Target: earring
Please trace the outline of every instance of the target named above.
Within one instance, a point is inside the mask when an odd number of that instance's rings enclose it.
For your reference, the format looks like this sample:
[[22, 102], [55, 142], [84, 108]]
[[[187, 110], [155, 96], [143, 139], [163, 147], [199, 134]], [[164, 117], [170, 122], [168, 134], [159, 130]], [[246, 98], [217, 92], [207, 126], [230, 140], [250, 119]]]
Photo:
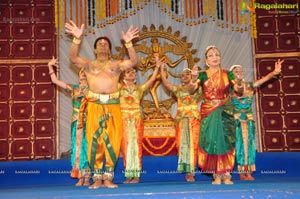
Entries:
[[206, 60], [206, 64], [209, 68], [210, 66], [207, 62]]

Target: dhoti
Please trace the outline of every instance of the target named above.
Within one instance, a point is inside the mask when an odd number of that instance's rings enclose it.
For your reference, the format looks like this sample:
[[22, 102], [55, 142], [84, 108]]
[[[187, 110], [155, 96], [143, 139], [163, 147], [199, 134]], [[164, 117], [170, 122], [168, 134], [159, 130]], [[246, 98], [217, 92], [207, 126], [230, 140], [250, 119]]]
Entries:
[[[88, 146], [88, 159], [90, 167], [92, 171], [96, 177], [104, 180], [108, 179], [109, 180], [113, 180], [113, 173], [119, 156], [122, 136], [122, 121], [119, 100], [119, 93], [117, 92], [111, 94], [105, 95], [94, 93], [89, 91], [85, 97], [82, 103], [81, 109], [86, 115], [86, 135]], [[104, 158], [105, 160], [105, 169], [104, 166]]]

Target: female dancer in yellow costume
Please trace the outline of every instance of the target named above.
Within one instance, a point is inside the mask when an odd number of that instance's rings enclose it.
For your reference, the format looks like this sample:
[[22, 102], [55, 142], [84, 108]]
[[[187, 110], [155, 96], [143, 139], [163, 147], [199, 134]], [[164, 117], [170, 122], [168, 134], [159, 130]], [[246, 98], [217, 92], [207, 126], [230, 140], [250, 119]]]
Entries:
[[128, 69], [123, 72], [120, 77], [120, 104], [122, 113], [123, 129], [121, 148], [122, 155], [124, 162], [125, 175], [126, 181], [125, 179], [124, 183], [138, 183], [140, 179], [140, 175], [142, 168], [142, 143], [144, 128], [144, 126], [140, 109], [140, 102], [143, 96], [144, 91], [151, 87], [155, 80], [158, 73], [158, 64], [154, 70], [152, 75], [150, 79], [146, 81], [146, 83], [138, 85], [135, 84], [136, 80], [136, 71], [133, 69]]

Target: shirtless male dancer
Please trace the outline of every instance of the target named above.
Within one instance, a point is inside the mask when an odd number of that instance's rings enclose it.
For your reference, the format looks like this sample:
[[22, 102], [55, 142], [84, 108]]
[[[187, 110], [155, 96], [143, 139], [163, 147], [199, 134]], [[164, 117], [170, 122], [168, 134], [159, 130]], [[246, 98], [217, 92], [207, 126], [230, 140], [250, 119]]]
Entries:
[[111, 43], [109, 38], [103, 36], [96, 39], [94, 45], [95, 60], [90, 60], [79, 57], [78, 54], [84, 28], [84, 23], [79, 29], [73, 21], [65, 24], [66, 32], [74, 36], [70, 51], [70, 59], [73, 64], [79, 68], [84, 68], [88, 83], [89, 89], [83, 101], [80, 109], [82, 115], [86, 113], [86, 133], [88, 145], [88, 155], [89, 165], [93, 175], [93, 184], [88, 188], [93, 189], [103, 187], [114, 188], [119, 187], [113, 183], [114, 171], [119, 155], [122, 136], [122, 121], [119, 101], [118, 82], [120, 73], [125, 70], [131, 68], [137, 64], [138, 58], [131, 41], [138, 36], [139, 30], [131, 26], [125, 34], [122, 30], [122, 38], [128, 51], [129, 59], [125, 60], [111, 60]]

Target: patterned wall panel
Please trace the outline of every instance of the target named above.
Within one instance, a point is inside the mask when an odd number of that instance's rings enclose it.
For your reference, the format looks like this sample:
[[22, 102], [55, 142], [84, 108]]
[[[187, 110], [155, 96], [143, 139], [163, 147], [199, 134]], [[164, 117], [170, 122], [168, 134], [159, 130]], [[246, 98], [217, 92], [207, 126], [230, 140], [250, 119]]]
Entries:
[[32, 141], [28, 140], [18, 139], [14, 139], [10, 145], [11, 155], [10, 153], [8, 157], [12, 159], [17, 160], [30, 159], [33, 154], [32, 151]]
[[0, 135], [0, 139], [4, 139], [4, 140], [8, 138], [9, 132], [9, 126], [8, 122], [0, 122], [0, 129], [1, 127]]
[[57, 92], [51, 81], [48, 71], [47, 63], [50, 58], [57, 55], [57, 47], [53, 13], [54, 5], [52, 0], [16, 0], [12, 1], [1, 1], [0, 6], [0, 106], [0, 161], [14, 160], [45, 159], [55, 159], [57, 156], [57, 132]]
[[31, 135], [32, 130], [32, 126], [30, 122], [28, 121], [18, 121], [14, 122], [11, 126], [11, 133], [12, 137], [17, 138], [23, 138], [25, 139], [30, 137]]
[[257, 14], [257, 34], [258, 32], [257, 38], [255, 41], [255, 53], [263, 53], [286, 52], [291, 52], [300, 51], [299, 30], [299, 14], [289, 15], [275, 13], [264, 11], [257, 11], [256, 16]]
[[12, 37], [15, 39], [26, 39], [31, 38], [32, 34], [32, 28], [30, 23], [24, 23], [22, 24], [13, 24], [11, 28], [12, 28]]
[[51, 55], [56, 55], [56, 40], [54, 24], [53, 5], [53, 1], [47, 0], [43, 1], [13, 1], [10, 3], [4, 2], [0, 2], [1, 8], [7, 8], [5, 9], [1, 9], [0, 16], [2, 20], [0, 24], [0, 57], [5, 58], [24, 58], [26, 59], [47, 58]]
[[[256, 0], [255, 3], [260, 4], [261, 7], [255, 9], [257, 37], [253, 40], [255, 71], [255, 79], [259, 79], [274, 70], [274, 64], [277, 59], [283, 59], [285, 60], [282, 66], [282, 71], [279, 77], [275, 78], [261, 86], [256, 93], [257, 126], [259, 145], [259, 151], [300, 151], [300, 59], [300, 12], [298, 8], [299, 4], [299, 0], [291, 0], [287, 1], [281, 0], [276, 1], [270, 0]], [[279, 8], [274, 9], [275, 5]]]
[[4, 40], [0, 41], [0, 58], [5, 58], [9, 56], [10, 48], [8, 41], [2, 41]]
[[56, 135], [52, 132], [56, 132], [54, 131], [55, 129], [53, 125], [53, 122], [50, 120], [39, 120], [34, 123], [34, 131], [36, 136], [41, 137], [50, 137]]
[[[57, 137], [56, 122], [56, 92], [55, 88], [52, 84], [48, 72], [47, 65], [38, 63], [36, 64], [13, 64], [6, 68], [1, 66], [0, 75], [8, 74], [8, 82], [0, 82], [0, 87], [2, 87], [0, 95], [0, 126], [1, 130], [0, 137], [0, 141], [6, 141], [8, 144], [9, 150], [6, 149], [6, 145], [0, 148], [0, 150], [6, 150], [0, 152], [0, 160], [12, 160], [35, 159], [47, 158], [52, 159], [56, 157], [56, 141]], [[11, 70], [7, 73], [5, 69]]]
[[[258, 105], [259, 131], [261, 131], [261, 138], [263, 142], [262, 146], [264, 151], [300, 151], [300, 73], [300, 57], [288, 57], [283, 64], [282, 73], [278, 78], [275, 78], [260, 87], [257, 93], [258, 98], [257, 101]], [[273, 69], [276, 58], [262, 58], [256, 60], [256, 64], [257, 78], [259, 79]]]
[[273, 132], [266, 134], [264, 137], [264, 143], [268, 146], [268, 150], [271, 151], [283, 151], [285, 147], [285, 138], [283, 134], [277, 133], [271, 133]]
[[9, 98], [9, 89], [7, 85], [6, 86], [0, 85], [0, 100], [3, 101], [10, 99]]

